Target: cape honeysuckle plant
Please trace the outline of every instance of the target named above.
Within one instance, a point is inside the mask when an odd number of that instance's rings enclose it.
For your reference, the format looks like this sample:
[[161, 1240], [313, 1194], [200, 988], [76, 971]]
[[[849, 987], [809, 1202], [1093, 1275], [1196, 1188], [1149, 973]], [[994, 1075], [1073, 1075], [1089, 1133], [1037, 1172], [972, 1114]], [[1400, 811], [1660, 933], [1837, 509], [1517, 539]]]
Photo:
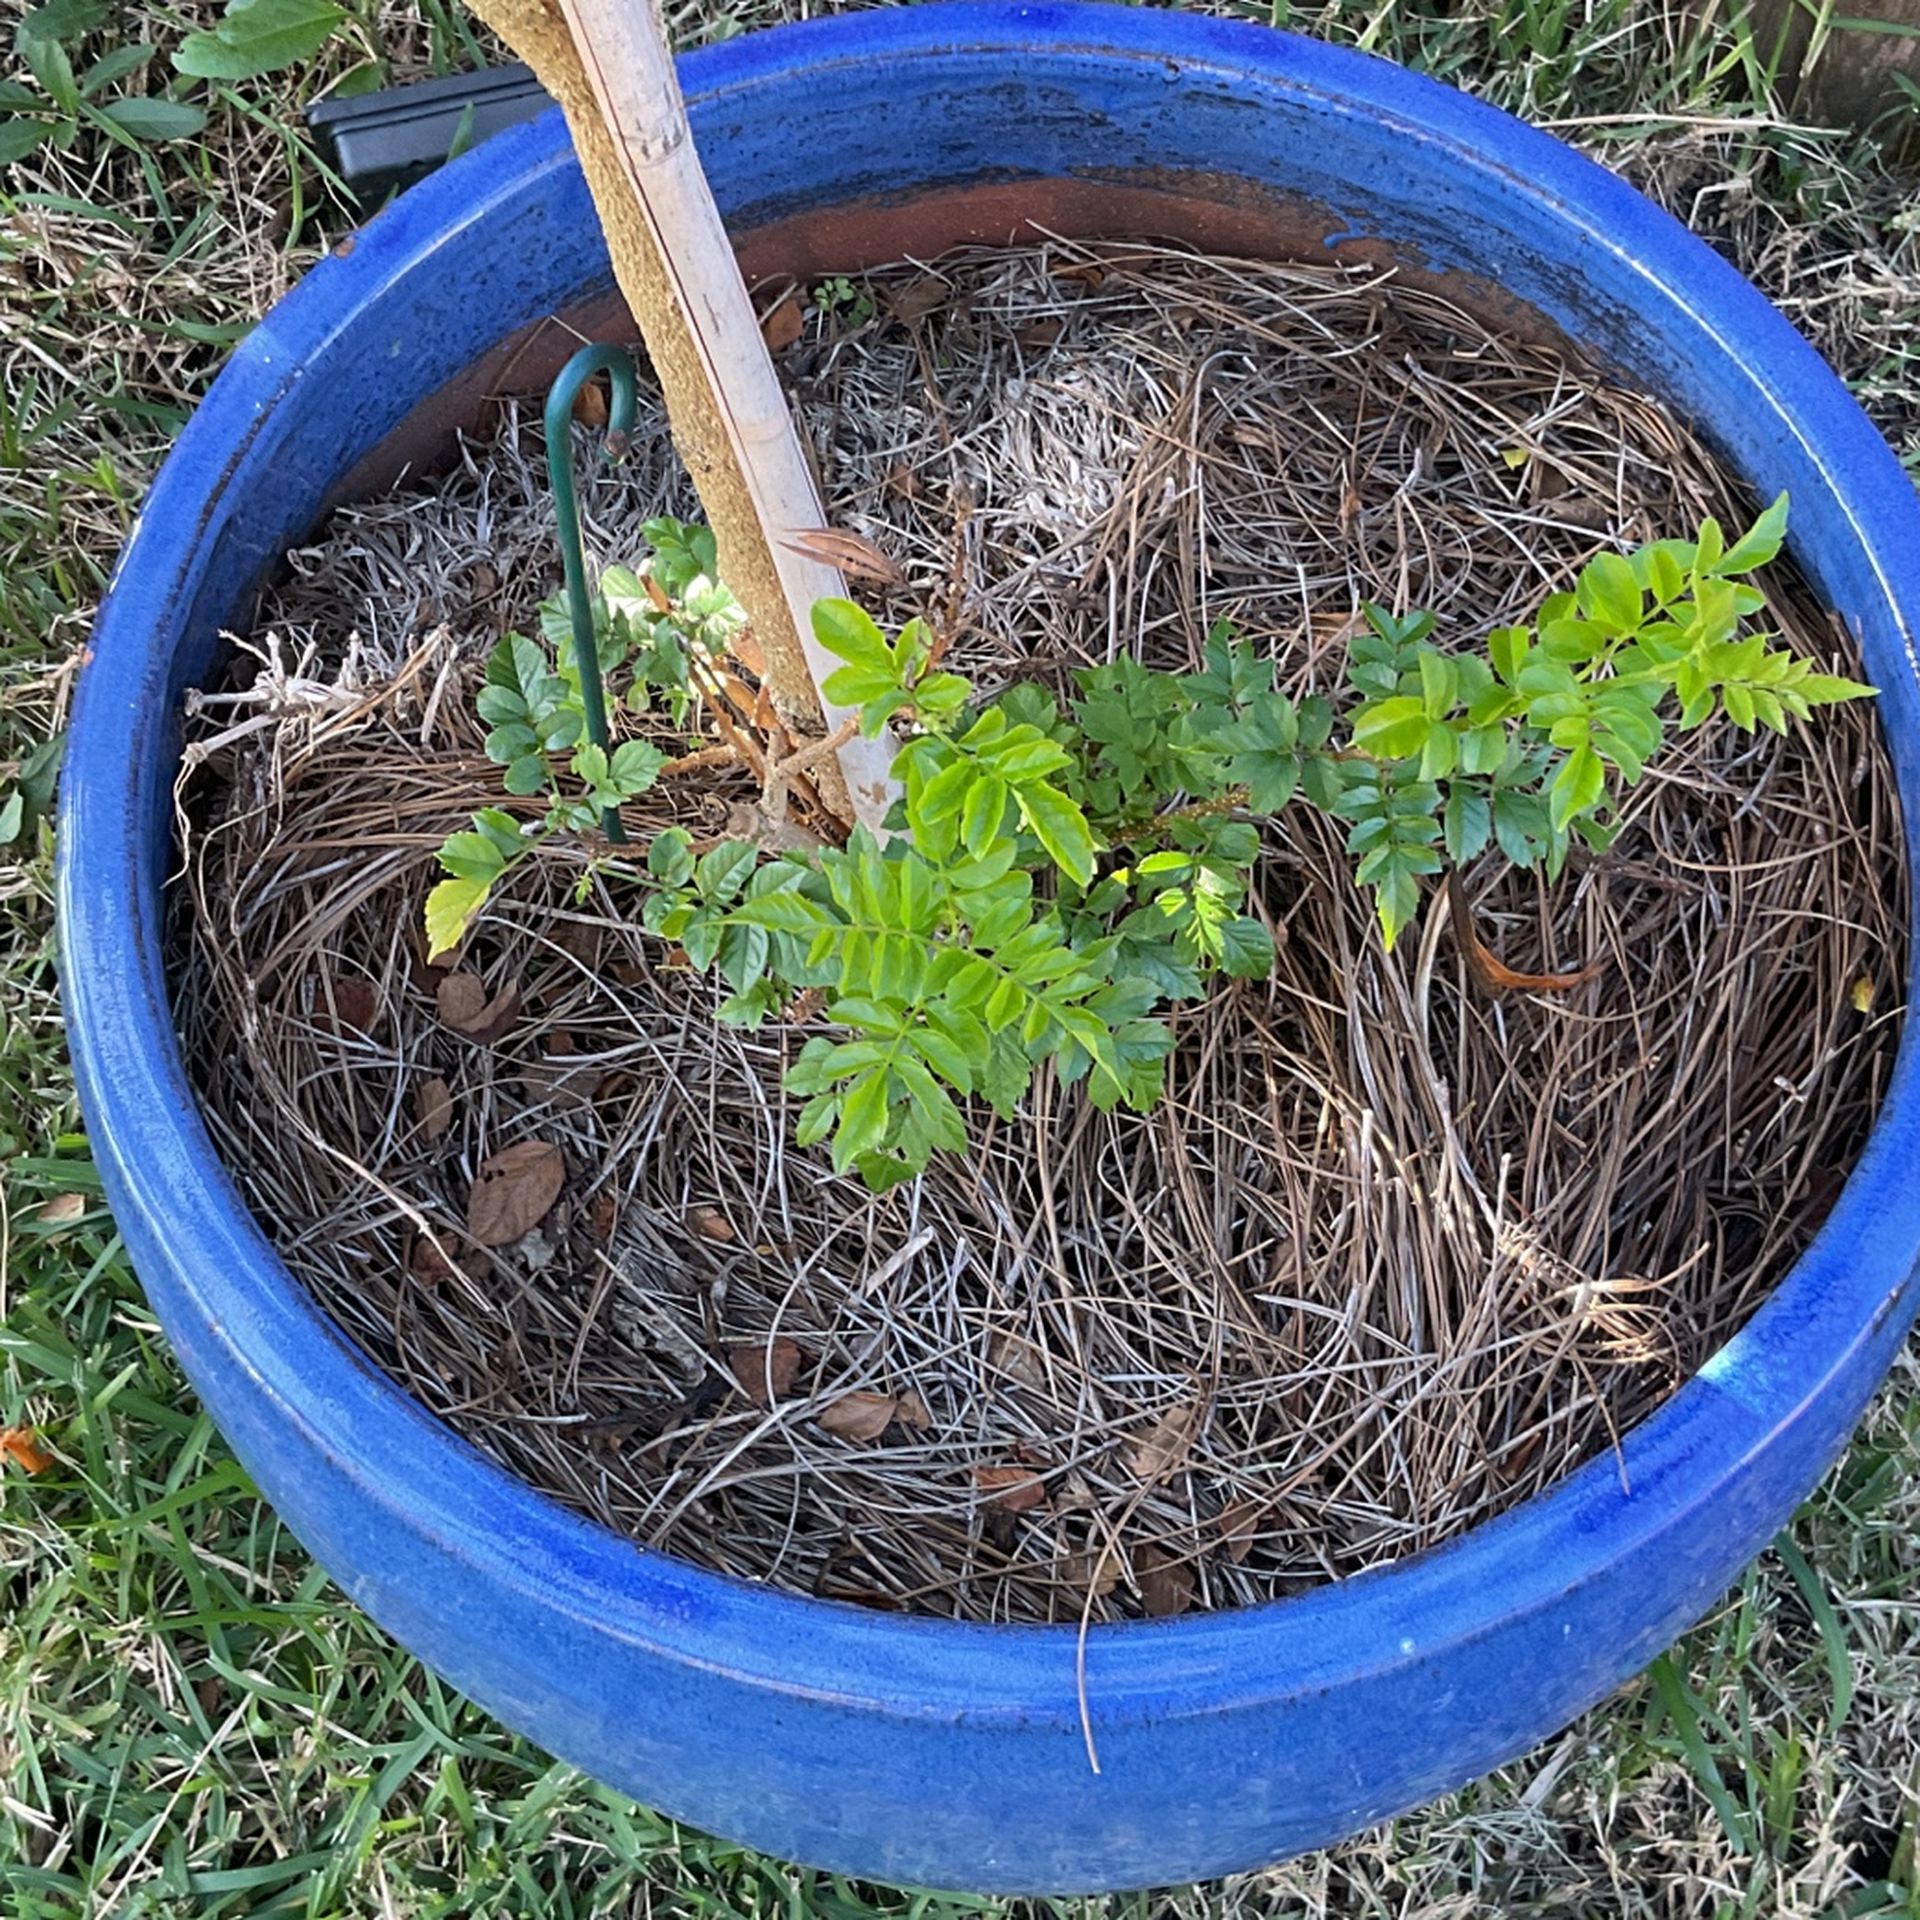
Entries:
[[[724, 839], [700, 852], [682, 828], [657, 834], [640, 864], [601, 855], [594, 867], [643, 887], [642, 924], [726, 983], [719, 1019], [753, 1028], [804, 997], [831, 1030], [809, 1037], [788, 1075], [802, 1145], [830, 1140], [833, 1165], [883, 1189], [967, 1141], [961, 1102], [975, 1096], [1010, 1117], [1044, 1062], [1103, 1108], [1157, 1103], [1173, 1038], [1159, 1011], [1204, 993], [1209, 975], [1263, 978], [1275, 964], [1274, 938], [1251, 901], [1265, 824], [1297, 795], [1341, 821], [1388, 950], [1418, 911], [1423, 880], [1486, 854], [1557, 877], [1576, 836], [1599, 852], [1617, 833], [1619, 790], [1635, 786], [1668, 737], [1723, 713], [1746, 732], [1872, 692], [1742, 630], [1766, 601], [1745, 578], [1779, 552], [1788, 510], [1784, 495], [1730, 548], [1719, 527], [1596, 558], [1528, 624], [1495, 629], [1481, 652], [1441, 650], [1430, 615], [1365, 606], [1338, 698], [1283, 694], [1274, 663], [1218, 622], [1196, 673], [1162, 673], [1126, 657], [1076, 673], [1068, 706], [1032, 683], [981, 700], [916, 619], [891, 639], [852, 601], [824, 600], [812, 612], [817, 639], [842, 664], [823, 687], [873, 737], [893, 727], [904, 794], [885, 841], [860, 828], [839, 848], [797, 831]], [[640, 739], [605, 753], [581, 745], [580, 687], [540, 644], [514, 635], [493, 654], [479, 707], [511, 793], [549, 793], [547, 816], [527, 826], [492, 808], [446, 842], [426, 921], [435, 954], [455, 946], [506, 869], [554, 832], [584, 833], [657, 780], [668, 756]], [[600, 664], [635, 713], [661, 703], [677, 725], [707, 693], [741, 622], [701, 531], [656, 521], [642, 571], [609, 570], [601, 583]], [[543, 617], [550, 641], [565, 631], [558, 604]]]

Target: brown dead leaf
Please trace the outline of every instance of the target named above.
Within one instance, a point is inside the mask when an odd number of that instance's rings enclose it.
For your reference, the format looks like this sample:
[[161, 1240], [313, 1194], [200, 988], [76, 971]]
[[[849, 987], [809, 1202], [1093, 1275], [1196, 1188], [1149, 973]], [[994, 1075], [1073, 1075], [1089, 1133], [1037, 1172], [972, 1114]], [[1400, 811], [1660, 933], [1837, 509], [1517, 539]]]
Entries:
[[1032, 1343], [1017, 1335], [1006, 1333], [995, 1337], [989, 1346], [988, 1361], [989, 1368], [1016, 1384], [1039, 1390], [1046, 1386], [1046, 1371], [1044, 1362], [1038, 1350]]
[[553, 1207], [565, 1184], [565, 1163], [559, 1147], [548, 1141], [526, 1140], [498, 1151], [481, 1164], [469, 1196], [467, 1225], [472, 1238], [484, 1247], [509, 1245], [532, 1231]]
[[1195, 1581], [1192, 1567], [1153, 1543], [1143, 1543], [1134, 1549], [1133, 1562], [1135, 1581], [1146, 1613], [1153, 1618], [1175, 1617], [1189, 1610], [1195, 1594]]
[[687, 1223], [699, 1237], [718, 1243], [732, 1243], [737, 1241], [738, 1235], [732, 1224], [718, 1208], [710, 1205], [698, 1205], [689, 1210]]
[[88, 1209], [87, 1196], [77, 1192], [68, 1192], [53, 1196], [38, 1209], [37, 1218], [44, 1225], [54, 1227], [71, 1225], [83, 1217]]
[[728, 1364], [743, 1393], [757, 1407], [765, 1408], [788, 1395], [803, 1359], [802, 1349], [790, 1338], [781, 1336], [766, 1344], [734, 1347], [728, 1350]]
[[777, 354], [797, 342], [804, 330], [804, 317], [800, 301], [790, 292], [771, 308], [759, 323], [768, 352]]
[[1095, 1547], [1064, 1556], [1059, 1563], [1061, 1579], [1070, 1586], [1090, 1592], [1096, 1598], [1105, 1598], [1115, 1590], [1120, 1581], [1121, 1567], [1119, 1554], [1101, 1547]]
[[587, 1224], [594, 1238], [603, 1243], [611, 1242], [618, 1219], [618, 1206], [614, 1195], [609, 1188], [603, 1187], [592, 1197], [587, 1214]]
[[1524, 1473], [1538, 1451], [1542, 1435], [1537, 1428], [1507, 1449], [1494, 1463], [1495, 1474], [1504, 1482], [1510, 1484]]
[[821, 1410], [817, 1416], [820, 1427], [835, 1437], [858, 1442], [872, 1441], [880, 1437], [899, 1414], [899, 1402], [894, 1396], [852, 1391]]
[[1222, 1549], [1230, 1560], [1237, 1565], [1244, 1562], [1267, 1512], [1264, 1503], [1244, 1499], [1231, 1503], [1217, 1516], [1213, 1524], [1220, 1536]]
[[1094, 261], [1083, 261], [1049, 268], [1054, 279], [1078, 282], [1090, 288], [1098, 288], [1106, 278], [1104, 268]]
[[556, 1033], [547, 1044], [560, 1057], [544, 1057], [524, 1062], [518, 1077], [530, 1105], [560, 1114], [581, 1111], [592, 1105], [605, 1070], [600, 1064], [579, 1059], [569, 1052], [562, 1053], [557, 1044], [566, 1037]]
[[38, 1475], [56, 1465], [56, 1458], [39, 1446], [34, 1428], [28, 1426], [0, 1429], [0, 1450], [28, 1475]]
[[729, 650], [733, 658], [749, 673], [757, 679], [764, 679], [767, 670], [764, 650], [750, 626], [737, 633], [730, 642]]
[[929, 1429], [932, 1425], [931, 1415], [922, 1397], [916, 1391], [908, 1390], [898, 1396], [896, 1417], [902, 1425], [919, 1430]]
[[1056, 343], [1064, 329], [1064, 321], [1057, 316], [1041, 316], [1014, 329], [1013, 337], [1019, 345], [1031, 351], [1043, 351]]
[[413, 1237], [408, 1254], [408, 1270], [420, 1284], [431, 1286], [438, 1285], [455, 1277], [458, 1269], [433, 1236], [421, 1232]]
[[906, 576], [897, 563], [870, 540], [846, 529], [820, 529], [797, 531], [782, 543], [787, 549], [836, 570], [850, 580], [863, 580], [889, 586], [905, 585]]
[[638, 1084], [633, 1074], [623, 1069], [617, 1069], [603, 1075], [595, 1084], [593, 1094], [594, 1104], [605, 1104], [631, 1094]]
[[415, 1114], [423, 1137], [428, 1143], [437, 1141], [446, 1135], [452, 1123], [452, 1096], [447, 1080], [437, 1075], [423, 1080], [415, 1091]]
[[577, 390], [572, 403], [572, 418], [583, 425], [595, 430], [606, 427], [609, 417], [609, 409], [607, 396], [600, 382], [596, 379], [587, 382]]
[[451, 1029], [478, 1044], [490, 1044], [504, 1037], [517, 1024], [521, 1008], [520, 990], [516, 983], [489, 997], [483, 982], [471, 972], [457, 971], [444, 976], [436, 987], [436, 1005], [441, 1021]]
[[1151, 1424], [1129, 1449], [1126, 1463], [1135, 1477], [1150, 1485], [1169, 1477], [1184, 1465], [1190, 1451], [1200, 1412], [1198, 1402], [1187, 1402], [1169, 1409]]
[[1606, 532], [1611, 529], [1614, 519], [1612, 508], [1606, 500], [1584, 496], [1563, 499], [1556, 503], [1553, 517], [1559, 524], [1590, 532]]
[[952, 290], [940, 276], [928, 273], [919, 275], [887, 298], [888, 310], [894, 318], [909, 324], [925, 318], [947, 304]]
[[330, 983], [326, 998], [319, 1010], [319, 1021], [327, 1030], [342, 1036], [350, 1032], [365, 1036], [373, 1034], [379, 1020], [380, 1004], [376, 989], [366, 980], [350, 977], [336, 977]]
[[1053, 1506], [1056, 1513], [1065, 1514], [1094, 1510], [1098, 1503], [1092, 1487], [1083, 1474], [1076, 1470], [1069, 1470], [1060, 1480], [1053, 1491]]
[[920, 478], [911, 465], [905, 462], [897, 462], [888, 471], [883, 480], [884, 490], [898, 499], [914, 499], [921, 493]]
[[988, 1506], [1010, 1514], [1025, 1512], [1046, 1505], [1047, 1497], [1043, 1480], [1030, 1465], [975, 1466], [973, 1477]]

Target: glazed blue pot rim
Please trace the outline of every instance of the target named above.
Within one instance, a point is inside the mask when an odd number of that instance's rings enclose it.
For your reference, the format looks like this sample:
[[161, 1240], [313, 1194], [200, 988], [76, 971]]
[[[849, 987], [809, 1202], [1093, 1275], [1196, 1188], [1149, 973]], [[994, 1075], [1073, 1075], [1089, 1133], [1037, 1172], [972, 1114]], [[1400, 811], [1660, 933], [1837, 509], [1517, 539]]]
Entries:
[[[143, 697], [136, 656], [141, 612], [115, 592], [104, 609], [73, 730], [61, 824], [60, 909], [71, 943], [65, 986], [88, 1121], [111, 1140], [139, 1200], [174, 1221], [201, 1308], [236, 1362], [375, 1508], [397, 1510], [469, 1563], [610, 1635], [770, 1690], [968, 1721], [1074, 1712], [1060, 1677], [1077, 1635], [1073, 1627], [993, 1627], [883, 1615], [752, 1585], [648, 1551], [566, 1511], [487, 1460], [374, 1370], [307, 1298], [251, 1218], [195, 1112], [168, 1009], [155, 900], [144, 881], [120, 918], [88, 910], [71, 848], [117, 872], [140, 865], [135, 822], [147, 770], [126, 749]], [[1917, 1229], [1903, 1204], [1920, 1149], [1912, 1033], [1907, 1034], [1869, 1146], [1817, 1238], [1764, 1307], [1673, 1399], [1628, 1435], [1620, 1457], [1594, 1460], [1551, 1491], [1445, 1546], [1334, 1586], [1248, 1610], [1092, 1629], [1087, 1670], [1097, 1720], [1211, 1713], [1422, 1659], [1597, 1578], [1630, 1546], [1688, 1526], [1719, 1486], [1817, 1403], [1825, 1382], [1896, 1308], [1902, 1287], [1871, 1294], [1859, 1276], [1913, 1271]], [[932, 5], [771, 30], [692, 55], [682, 69], [695, 112], [780, 67], [873, 59], [876, 35], [900, 53], [1077, 46], [1232, 73], [1259, 68], [1269, 84], [1388, 120], [1445, 166], [1507, 173], [1617, 253], [1630, 209], [1639, 271], [1687, 301], [1715, 337], [1764, 343], [1762, 378], [1785, 427], [1870, 510], [1861, 535], [1910, 658], [1916, 617], [1873, 530], [1913, 515], [1912, 491], [1896, 462], [1794, 330], [1716, 256], [1602, 170], [1502, 114], [1380, 61], [1247, 25], [1123, 7]], [[383, 221], [374, 220], [348, 256], [323, 262], [242, 346], [180, 439], [117, 570], [187, 567], [217, 453], [250, 433], [295, 353], [325, 338], [354, 289], [408, 263], [383, 257]], [[485, 218], [473, 190], [472, 156], [412, 190], [413, 217]], [[489, 142], [494, 157], [570, 166], [564, 133], [555, 117]], [[183, 1192], [153, 1173], [186, 1155], [195, 1177]], [[1899, 774], [1909, 819], [1916, 818], [1915, 770], [1902, 755]]]

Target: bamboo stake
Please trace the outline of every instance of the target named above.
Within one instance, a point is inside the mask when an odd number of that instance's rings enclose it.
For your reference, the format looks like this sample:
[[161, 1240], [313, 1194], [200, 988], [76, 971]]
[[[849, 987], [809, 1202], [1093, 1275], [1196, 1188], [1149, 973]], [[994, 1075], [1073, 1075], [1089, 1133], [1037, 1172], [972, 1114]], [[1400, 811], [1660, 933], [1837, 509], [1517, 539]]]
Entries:
[[[727, 583], [740, 598], [764, 656], [766, 685], [784, 726], [799, 744], [839, 730], [850, 712], [824, 700], [819, 687], [838, 664], [813, 638], [809, 613], [815, 600], [846, 593], [839, 571], [787, 543], [826, 525], [817, 487], [693, 144], [673, 63], [652, 0], [475, 0], [475, 9], [525, 60], [563, 109], [607, 239], [617, 281], [636, 318], [666, 399], [672, 430], [716, 537]], [[836, 754], [844, 789], [824, 764], [814, 769], [824, 802], [848, 820], [878, 829], [895, 795], [890, 737], [868, 742], [854, 735]]]

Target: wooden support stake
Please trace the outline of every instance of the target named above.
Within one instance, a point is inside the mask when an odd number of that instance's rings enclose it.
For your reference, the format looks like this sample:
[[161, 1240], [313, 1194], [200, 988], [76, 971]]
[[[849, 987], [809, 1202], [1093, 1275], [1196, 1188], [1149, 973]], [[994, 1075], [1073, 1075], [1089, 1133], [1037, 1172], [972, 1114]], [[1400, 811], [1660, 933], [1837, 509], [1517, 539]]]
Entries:
[[[724, 577], [743, 604], [765, 661], [767, 688], [787, 730], [800, 742], [838, 729], [849, 712], [824, 700], [819, 687], [838, 664], [813, 638], [809, 613], [815, 600], [846, 593], [837, 570], [789, 543], [826, 526], [819, 493], [693, 143], [674, 67], [652, 0], [475, 0], [475, 9], [526, 62], [562, 106], [609, 245], [617, 281], [633, 312], [665, 395], [672, 431], [716, 538]], [[891, 738], [867, 741], [855, 736], [839, 749], [837, 765], [815, 769], [825, 805], [877, 832], [894, 797]]]

